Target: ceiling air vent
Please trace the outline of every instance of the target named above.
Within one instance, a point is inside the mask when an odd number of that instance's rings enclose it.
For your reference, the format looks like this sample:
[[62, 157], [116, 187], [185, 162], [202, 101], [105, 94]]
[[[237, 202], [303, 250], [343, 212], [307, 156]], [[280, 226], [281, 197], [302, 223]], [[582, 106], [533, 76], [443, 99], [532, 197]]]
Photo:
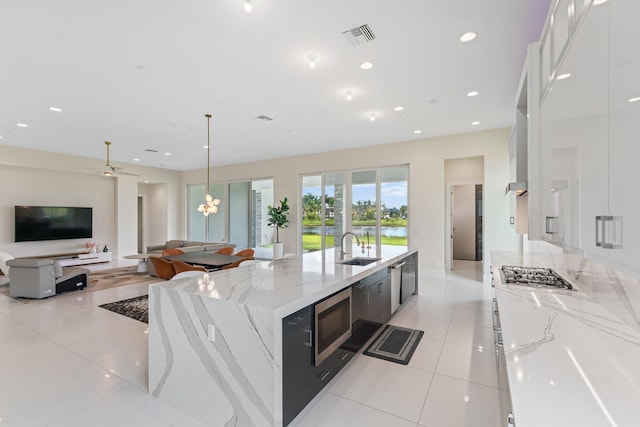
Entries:
[[374, 41], [376, 37], [371, 29], [366, 23], [362, 25], [342, 32], [343, 35], [351, 44], [355, 46], [368, 43]]
[[259, 115], [261, 116], [257, 116], [256, 119], [258, 119], [267, 121], [271, 121], [274, 119], [270, 117], [265, 115]]
[[158, 151], [153, 149], [146, 149], [144, 150], [145, 152], [158, 153]]

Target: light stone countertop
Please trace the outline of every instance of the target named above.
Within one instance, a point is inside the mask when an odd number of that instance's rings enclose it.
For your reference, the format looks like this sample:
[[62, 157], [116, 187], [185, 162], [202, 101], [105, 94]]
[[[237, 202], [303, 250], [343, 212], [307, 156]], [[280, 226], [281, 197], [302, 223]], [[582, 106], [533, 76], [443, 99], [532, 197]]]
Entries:
[[197, 278], [180, 279], [152, 285], [195, 295], [237, 303], [261, 309], [273, 310], [276, 316], [281, 318], [330, 295], [381, 269], [391, 265], [416, 251], [403, 246], [374, 246], [363, 253], [361, 249], [353, 246], [353, 253], [345, 258], [362, 257], [381, 258], [381, 260], [365, 266], [351, 266], [336, 263], [334, 249], [307, 253], [303, 255], [272, 261], [265, 261], [247, 266], [210, 273], [208, 283], [203, 283]]
[[[561, 426], [601, 427], [612, 426], [638, 426], [640, 422], [640, 280], [623, 274], [596, 262], [577, 255], [564, 253], [516, 253], [491, 251], [491, 261], [502, 330], [515, 422], [518, 427]], [[520, 285], [504, 285], [498, 272], [501, 265], [515, 265], [553, 268], [574, 286], [574, 291], [541, 289]]]

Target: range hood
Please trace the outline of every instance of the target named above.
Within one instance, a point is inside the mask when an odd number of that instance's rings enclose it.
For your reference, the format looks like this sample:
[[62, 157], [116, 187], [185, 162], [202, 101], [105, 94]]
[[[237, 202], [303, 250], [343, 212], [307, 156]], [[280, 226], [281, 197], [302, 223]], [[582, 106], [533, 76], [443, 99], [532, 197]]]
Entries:
[[510, 194], [514, 194], [517, 196], [521, 196], [527, 193], [528, 190], [526, 182], [511, 182], [506, 186], [505, 191], [505, 195]]

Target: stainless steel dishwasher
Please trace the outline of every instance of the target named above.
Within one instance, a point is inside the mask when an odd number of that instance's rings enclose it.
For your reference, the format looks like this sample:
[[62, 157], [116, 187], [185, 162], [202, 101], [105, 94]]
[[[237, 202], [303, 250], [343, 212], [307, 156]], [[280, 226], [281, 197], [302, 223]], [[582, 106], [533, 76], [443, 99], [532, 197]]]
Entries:
[[389, 266], [391, 281], [391, 313], [393, 314], [399, 308], [401, 301], [401, 296], [400, 294], [402, 282], [402, 268], [406, 262], [402, 261]]

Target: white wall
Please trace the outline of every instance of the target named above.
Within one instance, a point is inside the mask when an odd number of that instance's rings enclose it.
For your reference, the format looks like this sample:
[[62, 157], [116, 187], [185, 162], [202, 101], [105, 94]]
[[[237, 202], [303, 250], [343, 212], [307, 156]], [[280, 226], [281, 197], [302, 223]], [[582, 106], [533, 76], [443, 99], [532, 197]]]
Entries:
[[[16, 257], [60, 253], [80, 252], [84, 250], [83, 245], [90, 240], [99, 244], [101, 248], [106, 244], [111, 248], [115, 243], [116, 238], [114, 230], [115, 207], [113, 202], [115, 191], [114, 180], [99, 176], [84, 176], [79, 180], [77, 174], [58, 171], [45, 171], [28, 168], [0, 165], [0, 250], [8, 253]], [[51, 206], [77, 206], [93, 208], [93, 238], [34, 242], [14, 242], [14, 205]]]
[[88, 239], [82, 239], [15, 243], [13, 233], [13, 205], [61, 205], [93, 207], [93, 241], [99, 243], [102, 248], [106, 244], [119, 257], [137, 252], [137, 197], [139, 193], [139, 184], [148, 180], [152, 189], [144, 198], [151, 208], [146, 209], [147, 220], [150, 226], [146, 236], [149, 240], [163, 242], [169, 238], [184, 238], [181, 172], [126, 164], [126, 172], [137, 173], [138, 177], [121, 176], [115, 177], [105, 177], [95, 172], [102, 169], [105, 159], [92, 159], [0, 145], [0, 251], [5, 251], [15, 256], [29, 256], [82, 251], [82, 246]]
[[[299, 175], [330, 171], [405, 164], [410, 165], [409, 207], [410, 228], [409, 233], [410, 245], [419, 250], [420, 267], [423, 275], [442, 277], [444, 273], [445, 228], [445, 159], [475, 156], [484, 156], [485, 214], [485, 253], [492, 249], [509, 250], [518, 250], [518, 237], [509, 226], [509, 205], [503, 194], [504, 187], [508, 181], [508, 129], [488, 131], [403, 142], [353, 149], [219, 167], [213, 170], [213, 177], [224, 177], [225, 181], [256, 178], [274, 177], [274, 199], [278, 200], [288, 196], [291, 201], [298, 199]], [[281, 233], [286, 252], [295, 252], [298, 248], [298, 203], [291, 203], [291, 225]], [[206, 179], [206, 169], [184, 172], [184, 183], [203, 183]]]

